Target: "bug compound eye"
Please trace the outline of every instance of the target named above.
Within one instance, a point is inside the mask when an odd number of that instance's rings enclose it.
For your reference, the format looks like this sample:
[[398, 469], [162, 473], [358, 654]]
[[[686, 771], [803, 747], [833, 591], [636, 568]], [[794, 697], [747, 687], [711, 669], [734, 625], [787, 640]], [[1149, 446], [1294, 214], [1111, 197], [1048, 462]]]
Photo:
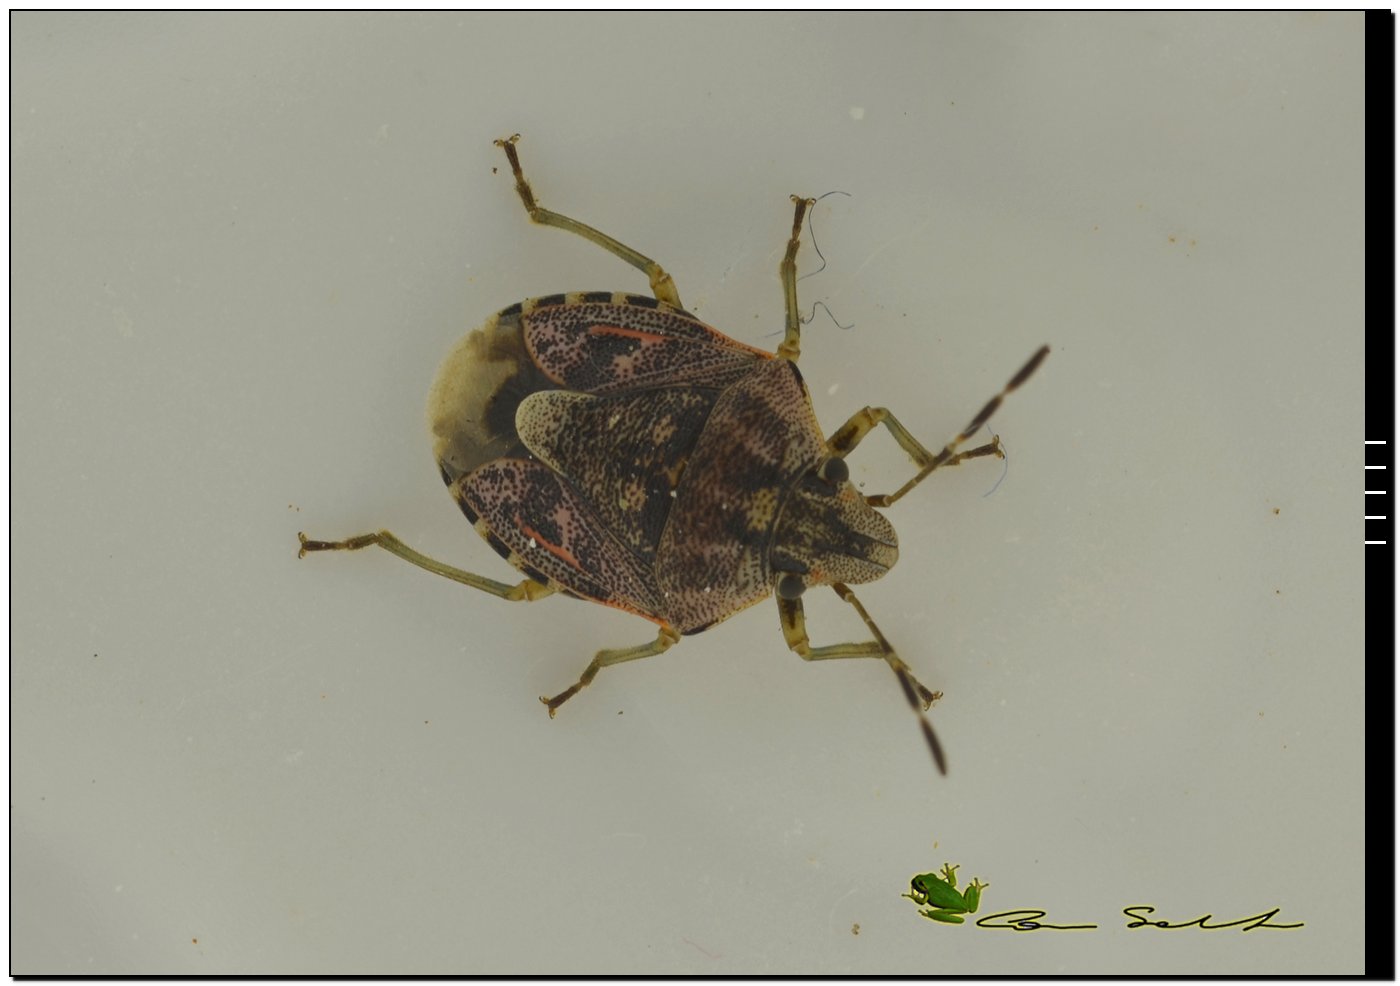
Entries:
[[802, 595], [806, 587], [805, 583], [800, 576], [792, 573], [786, 573], [779, 578], [776, 585], [776, 592], [779, 597], [785, 599], [796, 599]]
[[842, 458], [832, 457], [823, 462], [817, 471], [818, 477], [829, 484], [836, 485], [849, 479], [849, 467]]

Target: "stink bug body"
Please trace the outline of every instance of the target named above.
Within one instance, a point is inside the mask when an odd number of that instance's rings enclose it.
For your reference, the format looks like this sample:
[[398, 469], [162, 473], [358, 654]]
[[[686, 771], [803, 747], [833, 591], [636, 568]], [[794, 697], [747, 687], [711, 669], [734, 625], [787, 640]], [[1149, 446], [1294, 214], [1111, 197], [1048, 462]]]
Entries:
[[[557, 592], [626, 610], [659, 625], [653, 642], [598, 652], [575, 684], [544, 702], [551, 716], [605, 666], [653, 656], [774, 593], [787, 646], [806, 660], [879, 657], [892, 667], [942, 772], [945, 758], [924, 713], [939, 696], [915, 679], [847, 585], [879, 579], [896, 562], [898, 538], [881, 512], [938, 468], [982, 456], [1002, 456], [999, 440], [959, 453], [1008, 395], [1031, 375], [1050, 350], [1044, 346], [953, 440], [934, 453], [925, 448], [883, 407], [865, 407], [824, 439], [798, 366], [800, 336], [795, 261], [803, 219], [813, 200], [793, 196], [795, 215], [780, 274], [785, 296], [785, 337], [774, 354], [744, 345], [707, 326], [684, 309], [673, 281], [660, 265], [591, 227], [539, 207], [519, 165], [515, 136], [497, 143], [507, 155], [520, 197], [532, 221], [580, 234], [648, 275], [652, 296], [597, 291], [554, 295], [512, 304], [465, 337], [445, 360], [430, 394], [429, 416], [441, 477], [478, 533], [527, 579], [510, 586], [422, 556], [385, 530], [330, 543], [300, 536], [301, 552], [381, 547], [429, 571], [510, 600], [534, 600]], [[915, 476], [890, 495], [863, 496], [849, 480], [845, 457], [881, 423], [919, 467]], [[829, 586], [858, 612], [873, 637], [871, 641], [812, 646], [805, 628], [801, 594], [817, 584]]]

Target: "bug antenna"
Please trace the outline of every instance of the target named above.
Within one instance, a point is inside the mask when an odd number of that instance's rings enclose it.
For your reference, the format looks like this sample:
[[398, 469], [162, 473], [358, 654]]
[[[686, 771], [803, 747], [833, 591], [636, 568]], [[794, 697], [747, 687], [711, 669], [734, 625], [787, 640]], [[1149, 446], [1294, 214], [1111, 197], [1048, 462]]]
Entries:
[[932, 465], [926, 468], [924, 475], [954, 458], [958, 448], [965, 443], [983, 427], [1010, 394], [1020, 387], [1035, 371], [1050, 353], [1050, 347], [1046, 345], [1041, 347], [1021, 369], [1015, 374], [998, 395], [989, 400], [986, 404], [961, 432], [936, 456]]
[[841, 599], [851, 605], [857, 612], [871, 632], [879, 652], [893, 671], [910, 706], [919, 717], [922, 731], [939, 772], [946, 775], [946, 762], [942, 748], [926, 715], [926, 710], [942, 696], [941, 692], [931, 691], [916, 679], [905, 663], [897, 654], [849, 587], [841, 583], [833, 583], [831, 587]]
[[931, 725], [926, 716], [921, 714], [921, 725], [924, 736], [929, 747], [939, 773], [945, 777], [947, 773], [945, 758], [941, 746]]
[[921, 700], [916, 687], [917, 683], [900, 660], [898, 664], [891, 662], [891, 666], [911, 707], [919, 717], [921, 729], [939, 773], [946, 776], [946, 760], [940, 743], [925, 711], [926, 706]]

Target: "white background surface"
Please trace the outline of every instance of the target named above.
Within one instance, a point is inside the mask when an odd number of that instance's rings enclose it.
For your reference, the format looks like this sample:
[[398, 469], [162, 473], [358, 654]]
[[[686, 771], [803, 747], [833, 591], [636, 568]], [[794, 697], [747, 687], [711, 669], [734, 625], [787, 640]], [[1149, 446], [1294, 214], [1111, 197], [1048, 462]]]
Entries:
[[[1363, 962], [1363, 100], [1362, 16], [330, 16], [25, 14], [13, 22], [13, 972], [1356, 973]], [[827, 429], [867, 402], [887, 404], [930, 446], [946, 440], [1043, 341], [1054, 355], [993, 421], [1010, 452], [1008, 475], [990, 461], [939, 474], [889, 512], [902, 538], [899, 568], [860, 596], [922, 680], [947, 692], [934, 711], [951, 774], [936, 777], [892, 675], [874, 661], [806, 665], [788, 652], [766, 602], [654, 660], [606, 671], [551, 722], [535, 698], [571, 683], [595, 649], [651, 639], [643, 620], [565, 599], [512, 606], [413, 569], [382, 552], [295, 559], [296, 531], [337, 538], [383, 526], [439, 558], [504, 580], [514, 574], [469, 528], [435, 475], [422, 411], [437, 361], [466, 329], [520, 297], [577, 289], [646, 290], [641, 276], [580, 239], [528, 225], [491, 138], [514, 132], [541, 202], [609, 231], [667, 266], [689, 308], [743, 341], [772, 348], [783, 312], [776, 271], [790, 220], [789, 194], [838, 190], [814, 214], [827, 268], [799, 285], [804, 304], [828, 303], [806, 330], [802, 366]], [[1098, 931], [1020, 934], [929, 923], [902, 896], [910, 876], [950, 861], [990, 883], [981, 914], [1027, 906]], [[1175, 921], [1279, 912], [1296, 930], [1127, 930], [1120, 909], [1137, 903]], [[910, 468], [882, 433], [853, 457], [853, 475], [874, 493], [899, 485]], [[819, 643], [860, 636], [858, 620], [827, 593], [807, 605]]]

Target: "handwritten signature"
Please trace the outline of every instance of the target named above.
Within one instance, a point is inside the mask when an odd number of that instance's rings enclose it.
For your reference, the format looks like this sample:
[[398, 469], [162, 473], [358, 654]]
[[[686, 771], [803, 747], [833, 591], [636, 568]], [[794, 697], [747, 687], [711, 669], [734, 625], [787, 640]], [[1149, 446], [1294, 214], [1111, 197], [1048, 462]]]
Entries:
[[[1171, 930], [1194, 928], [1202, 930], [1219, 930], [1238, 927], [1242, 932], [1262, 928], [1285, 930], [1303, 927], [1305, 922], [1285, 923], [1271, 923], [1281, 909], [1275, 908], [1268, 911], [1230, 921], [1216, 922], [1213, 914], [1207, 913], [1190, 920], [1174, 922], [1149, 918], [1157, 909], [1150, 905], [1135, 905], [1123, 909], [1123, 914], [1129, 919], [1126, 924], [1127, 929], [1148, 928]], [[1026, 931], [1072, 931], [1098, 929], [1098, 924], [1060, 924], [1043, 921], [1048, 912], [1041, 909], [1027, 908], [1000, 912], [977, 919], [977, 926], [993, 930]]]

